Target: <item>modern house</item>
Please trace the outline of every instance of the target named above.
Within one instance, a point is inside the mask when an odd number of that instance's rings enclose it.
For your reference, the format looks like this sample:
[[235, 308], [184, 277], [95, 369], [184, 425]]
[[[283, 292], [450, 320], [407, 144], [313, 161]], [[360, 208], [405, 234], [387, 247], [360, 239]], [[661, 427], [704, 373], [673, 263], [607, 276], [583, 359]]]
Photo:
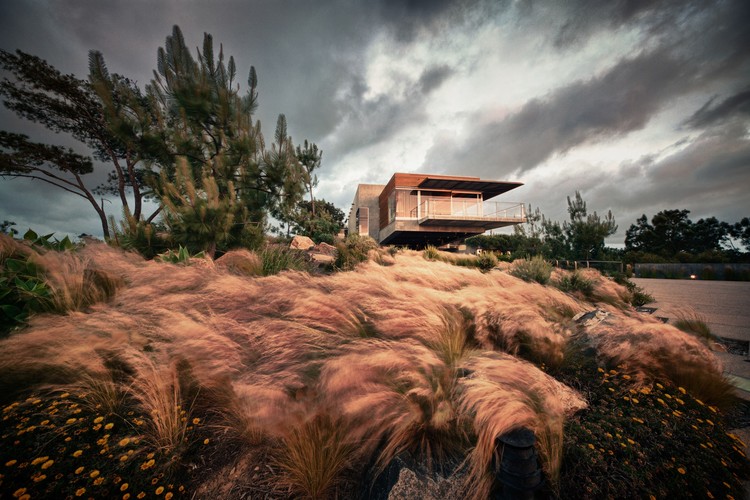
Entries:
[[382, 245], [402, 245], [421, 247], [432, 244], [438, 246], [465, 239], [470, 236], [481, 234], [487, 230], [526, 222], [524, 204], [519, 202], [497, 202], [488, 200], [522, 185], [517, 182], [488, 181], [475, 177], [396, 173], [386, 185], [360, 184], [357, 189], [349, 215], [348, 224], [349, 234], [369, 235]]

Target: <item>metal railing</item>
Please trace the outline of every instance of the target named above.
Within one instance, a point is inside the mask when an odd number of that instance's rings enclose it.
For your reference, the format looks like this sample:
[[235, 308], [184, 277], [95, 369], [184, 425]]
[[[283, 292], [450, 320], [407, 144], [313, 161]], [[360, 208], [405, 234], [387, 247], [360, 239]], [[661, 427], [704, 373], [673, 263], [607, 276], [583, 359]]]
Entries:
[[477, 200], [461, 198], [422, 196], [420, 205], [411, 210], [410, 217], [422, 219], [437, 218], [476, 219], [509, 219], [521, 221], [525, 219], [525, 204], [516, 202], [495, 202], [491, 201], [481, 202]]

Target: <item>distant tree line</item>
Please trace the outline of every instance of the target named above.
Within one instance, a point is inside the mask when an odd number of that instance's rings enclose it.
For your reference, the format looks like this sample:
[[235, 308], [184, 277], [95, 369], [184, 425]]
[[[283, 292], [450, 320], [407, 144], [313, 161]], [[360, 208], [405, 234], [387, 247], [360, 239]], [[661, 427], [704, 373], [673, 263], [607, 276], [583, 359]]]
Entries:
[[474, 247], [506, 253], [510, 253], [513, 258], [539, 255], [549, 259], [572, 259], [610, 260], [620, 258], [618, 250], [606, 247], [605, 238], [615, 233], [618, 227], [611, 211], [601, 217], [596, 211], [589, 212], [580, 192], [576, 191], [573, 199], [567, 197], [568, 219], [562, 223], [548, 219], [537, 207], [534, 211], [530, 205], [527, 210], [527, 220], [525, 224], [514, 226], [514, 234], [480, 235], [466, 239], [466, 244]]
[[[252, 118], [258, 104], [258, 76], [251, 66], [245, 92], [241, 94], [234, 57], [225, 58], [222, 47], [216, 54], [211, 34], [204, 34], [203, 45], [192, 56], [177, 25], [158, 52], [154, 79], [142, 90], [129, 78], [109, 72], [101, 52], [90, 51], [88, 81], [64, 74], [45, 61], [28, 53], [0, 51], [0, 65], [9, 76], [0, 81], [0, 94], [6, 107], [22, 118], [38, 123], [52, 131], [69, 135], [83, 146], [77, 150], [32, 141], [28, 136], [0, 130], [0, 177], [35, 179], [87, 200], [100, 222], [104, 238], [149, 255], [166, 246], [183, 245], [193, 252], [204, 251], [211, 256], [235, 246], [256, 247], [262, 243], [271, 217], [289, 230], [300, 231], [326, 241], [342, 227], [343, 215], [331, 204], [313, 197], [323, 152], [307, 141], [295, 147], [287, 131], [286, 116], [279, 114], [272, 143], [266, 144], [259, 121]], [[123, 215], [117, 219], [105, 211], [104, 195], [119, 197]], [[90, 174], [99, 169], [110, 170], [106, 183], [91, 187]], [[158, 202], [152, 213], [144, 213], [144, 200]]]
[[[512, 258], [540, 255], [548, 259], [593, 260], [624, 260], [628, 262], [750, 262], [750, 219], [746, 217], [735, 223], [722, 222], [714, 217], [699, 220], [695, 223], [688, 218], [689, 210], [664, 210], [653, 216], [650, 223], [645, 214], [626, 230], [625, 249], [617, 249], [605, 246], [605, 238], [615, 233], [617, 229], [614, 217], [609, 211], [603, 218], [595, 212], [589, 213], [580, 193], [576, 191], [574, 199], [568, 198], [568, 209], [569, 219], [561, 224], [545, 217], [538, 208], [534, 210], [529, 205], [526, 224], [514, 226], [514, 234], [479, 235], [465, 240], [469, 246], [510, 254]], [[742, 251], [737, 245], [744, 246], [746, 251]]]

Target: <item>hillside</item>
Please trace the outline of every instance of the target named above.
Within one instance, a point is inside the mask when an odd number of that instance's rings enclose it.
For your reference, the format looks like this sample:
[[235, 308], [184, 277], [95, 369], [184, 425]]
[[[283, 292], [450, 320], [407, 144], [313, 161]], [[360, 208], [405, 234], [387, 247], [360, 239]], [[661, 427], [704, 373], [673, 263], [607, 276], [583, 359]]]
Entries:
[[[523, 281], [498, 268], [487, 272], [424, 259], [421, 253], [403, 250], [392, 257], [384, 253], [351, 271], [319, 275], [290, 271], [267, 277], [241, 275], [243, 268], [197, 258], [185, 266], [146, 260], [100, 244], [90, 244], [74, 253], [27, 251], [27, 258], [47, 269], [51, 290], [80, 308], [64, 315], [42, 314], [33, 318], [30, 326], [0, 341], [0, 391], [3, 408], [0, 496], [130, 498], [186, 496], [204, 498], [351, 498], [366, 494], [375, 475], [398, 457], [408, 456], [432, 471], [431, 478], [449, 475], [453, 490], [469, 497], [486, 497], [493, 486], [495, 439], [520, 426], [533, 431], [545, 478], [542, 494], [564, 498], [741, 497], [748, 466], [741, 442], [724, 427], [723, 412], [732, 406], [731, 389], [705, 341], [635, 311], [628, 303], [629, 290], [592, 271], [583, 275], [594, 284], [588, 294]], [[245, 251], [228, 255], [224, 262], [258, 259]], [[0, 250], [8, 255], [18, 243], [3, 237]]]

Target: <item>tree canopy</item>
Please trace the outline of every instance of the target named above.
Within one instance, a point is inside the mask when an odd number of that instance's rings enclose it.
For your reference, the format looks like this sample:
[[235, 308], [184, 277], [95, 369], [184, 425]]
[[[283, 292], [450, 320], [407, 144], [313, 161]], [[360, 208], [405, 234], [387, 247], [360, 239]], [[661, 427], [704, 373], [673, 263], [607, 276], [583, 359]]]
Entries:
[[[282, 219], [295, 210], [307, 190], [313, 207], [314, 170], [319, 167], [321, 154], [315, 144], [306, 143], [296, 150], [287, 132], [286, 117], [280, 114], [271, 148], [266, 147], [260, 123], [252, 118], [258, 102], [258, 79], [254, 66], [249, 69], [246, 91], [242, 91], [233, 57], [225, 58], [221, 45], [216, 53], [211, 35], [205, 32], [202, 46], [193, 58], [177, 25], [158, 50], [153, 80], [142, 90], [128, 78], [109, 72], [102, 53], [93, 50], [89, 55], [89, 81], [62, 74], [45, 61], [26, 53], [0, 51], [0, 64], [13, 77], [3, 79], [0, 88], [6, 106], [21, 117], [40, 124], [53, 131], [67, 133], [87, 149], [88, 153], [31, 141], [27, 136], [0, 131], [0, 176], [36, 178], [87, 199], [99, 217], [105, 239], [113, 235], [102, 202], [94, 195], [117, 194], [124, 210], [123, 237], [154, 232], [148, 227], [159, 213], [176, 241], [190, 246], [191, 251], [206, 250], [210, 255], [218, 248], [255, 242], [265, 229], [267, 214]], [[106, 183], [92, 189], [85, 177], [99, 168], [111, 169]], [[160, 206], [150, 214], [143, 214], [144, 199], [156, 200]]]

